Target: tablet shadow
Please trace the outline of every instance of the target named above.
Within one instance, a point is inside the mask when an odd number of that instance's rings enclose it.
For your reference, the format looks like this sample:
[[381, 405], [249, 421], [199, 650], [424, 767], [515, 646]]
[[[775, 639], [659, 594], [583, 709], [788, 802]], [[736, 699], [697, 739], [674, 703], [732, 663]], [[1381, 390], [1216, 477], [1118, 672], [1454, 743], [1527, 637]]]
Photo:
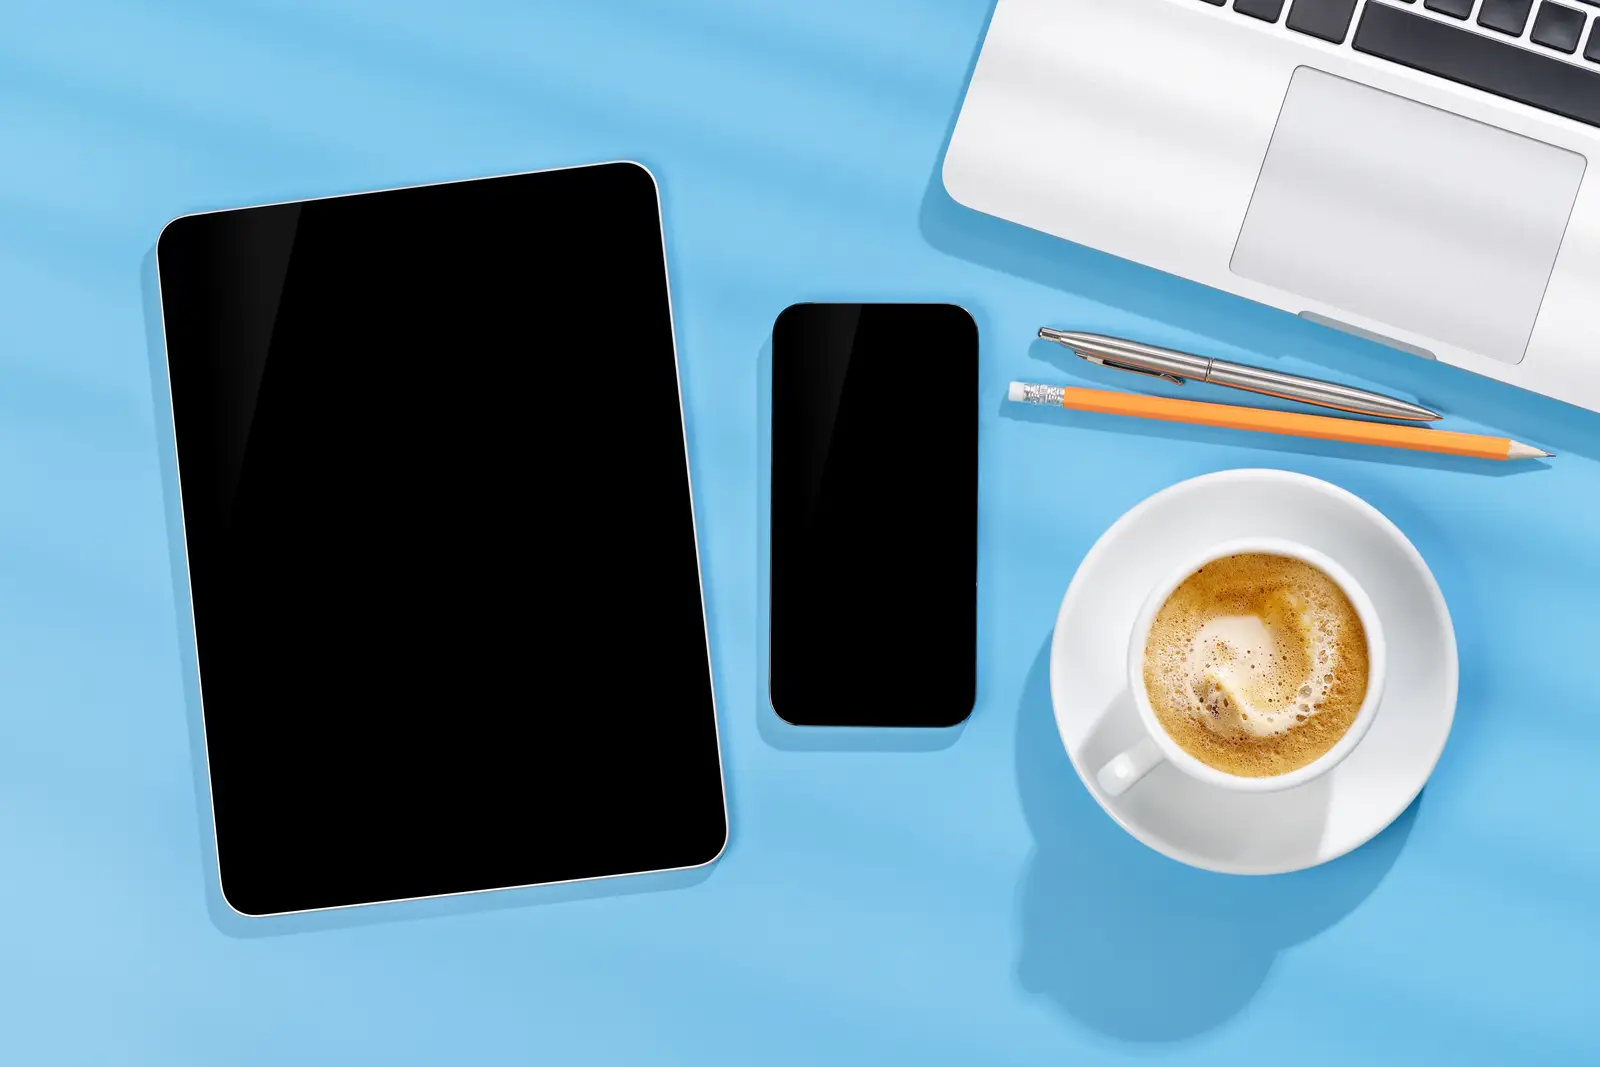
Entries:
[[[195, 796], [201, 879], [208, 916], [219, 933], [238, 939], [250, 939], [509, 909], [526, 906], [688, 888], [706, 881], [719, 864], [717, 859], [697, 867], [531, 887], [490, 890], [421, 899], [345, 907], [276, 916], [249, 917], [231, 908], [221, 890], [211, 802], [194, 626], [189, 588], [156, 253], [153, 246], [141, 260], [140, 277], [154, 426], [173, 591], [178, 660]], [[732, 814], [730, 810], [728, 844], [732, 843]], [[724, 777], [725, 796], [731, 794]]]
[[1018, 969], [1020, 983], [1084, 1025], [1113, 1038], [1140, 1043], [1178, 1042], [1207, 1032], [1237, 1015], [1255, 997], [1280, 953], [1330, 927], [1354, 909], [1376, 888], [1398, 856], [1412, 825], [1420, 797], [1391, 826], [1366, 846], [1320, 867], [1285, 875], [1257, 877], [1218, 874], [1189, 868], [1152, 851], [1123, 831], [1101, 810], [1077, 778], [1057, 733], [1049, 692], [1049, 639], [1031, 667], [1020, 706], [1016, 750], [1019, 792], [1036, 847], [1027, 864], [1020, 891], [1021, 930]]

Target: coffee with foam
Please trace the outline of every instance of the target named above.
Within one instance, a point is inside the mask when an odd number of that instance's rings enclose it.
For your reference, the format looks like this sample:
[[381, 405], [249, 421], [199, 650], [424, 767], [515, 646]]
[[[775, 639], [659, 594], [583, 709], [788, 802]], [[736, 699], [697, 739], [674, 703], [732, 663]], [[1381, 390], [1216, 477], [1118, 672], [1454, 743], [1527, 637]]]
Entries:
[[1360, 617], [1340, 586], [1318, 567], [1289, 556], [1245, 552], [1210, 562], [1184, 580], [1155, 614], [1145, 646], [1142, 672], [1152, 708], [1165, 731], [1186, 752], [1217, 770], [1247, 778], [1286, 774], [1312, 762], [1332, 748], [1355, 721], [1367, 692], [1369, 669], [1367, 638]]

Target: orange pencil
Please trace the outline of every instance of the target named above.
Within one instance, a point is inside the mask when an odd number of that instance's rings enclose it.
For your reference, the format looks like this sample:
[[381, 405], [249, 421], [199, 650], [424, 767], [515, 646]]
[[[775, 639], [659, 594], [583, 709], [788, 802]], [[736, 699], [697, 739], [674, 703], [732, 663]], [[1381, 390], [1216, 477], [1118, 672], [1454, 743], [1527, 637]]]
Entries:
[[1009, 396], [1010, 401], [1110, 414], [1336, 441], [1350, 442], [1497, 460], [1509, 460], [1548, 457], [1553, 454], [1506, 438], [1342, 418], [1094, 389], [1011, 382]]

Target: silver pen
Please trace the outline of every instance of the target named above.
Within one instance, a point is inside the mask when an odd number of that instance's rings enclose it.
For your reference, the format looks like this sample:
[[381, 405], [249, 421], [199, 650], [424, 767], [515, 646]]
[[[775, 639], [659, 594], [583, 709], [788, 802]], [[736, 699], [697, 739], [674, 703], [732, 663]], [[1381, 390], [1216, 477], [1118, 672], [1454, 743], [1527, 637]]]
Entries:
[[1196, 380], [1346, 412], [1411, 421], [1432, 421], [1441, 418], [1440, 414], [1411, 403], [1366, 390], [1330, 382], [1157, 347], [1123, 339], [1044, 327], [1039, 330], [1040, 337], [1063, 345], [1091, 363], [1161, 378], [1180, 385], [1186, 380]]

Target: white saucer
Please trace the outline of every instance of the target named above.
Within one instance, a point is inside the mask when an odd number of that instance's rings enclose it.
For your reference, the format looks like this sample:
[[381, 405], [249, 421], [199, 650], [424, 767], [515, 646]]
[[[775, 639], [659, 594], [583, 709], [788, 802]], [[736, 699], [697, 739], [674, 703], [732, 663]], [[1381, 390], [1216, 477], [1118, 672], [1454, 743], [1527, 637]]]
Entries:
[[[1282, 470], [1248, 469], [1221, 472], [1185, 481], [1155, 494], [1128, 511], [1095, 543], [1078, 569], [1060, 608], [1050, 653], [1051, 695], [1058, 727], [1071, 762], [1093, 798], [1129, 833], [1156, 851], [1195, 867], [1227, 873], [1266, 874], [1293, 871], [1331, 860], [1367, 842], [1391, 823], [1419, 793], [1440, 757], [1452, 724], [1457, 697], [1458, 661], [1453, 627], [1442, 593], [1421, 555], [1392, 522], [1360, 498], [1325, 481]], [[1098, 768], [1141, 736], [1126, 677], [1127, 642], [1142, 601], [1178, 557], [1218, 542], [1245, 537], [1282, 537], [1317, 548], [1342, 564], [1371, 595], [1389, 644], [1388, 682], [1369, 734], [1346, 760], [1327, 775], [1292, 790], [1263, 794], [1236, 793], [1201, 783], [1163, 763], [1120, 798], [1108, 798], [1094, 781]]]

